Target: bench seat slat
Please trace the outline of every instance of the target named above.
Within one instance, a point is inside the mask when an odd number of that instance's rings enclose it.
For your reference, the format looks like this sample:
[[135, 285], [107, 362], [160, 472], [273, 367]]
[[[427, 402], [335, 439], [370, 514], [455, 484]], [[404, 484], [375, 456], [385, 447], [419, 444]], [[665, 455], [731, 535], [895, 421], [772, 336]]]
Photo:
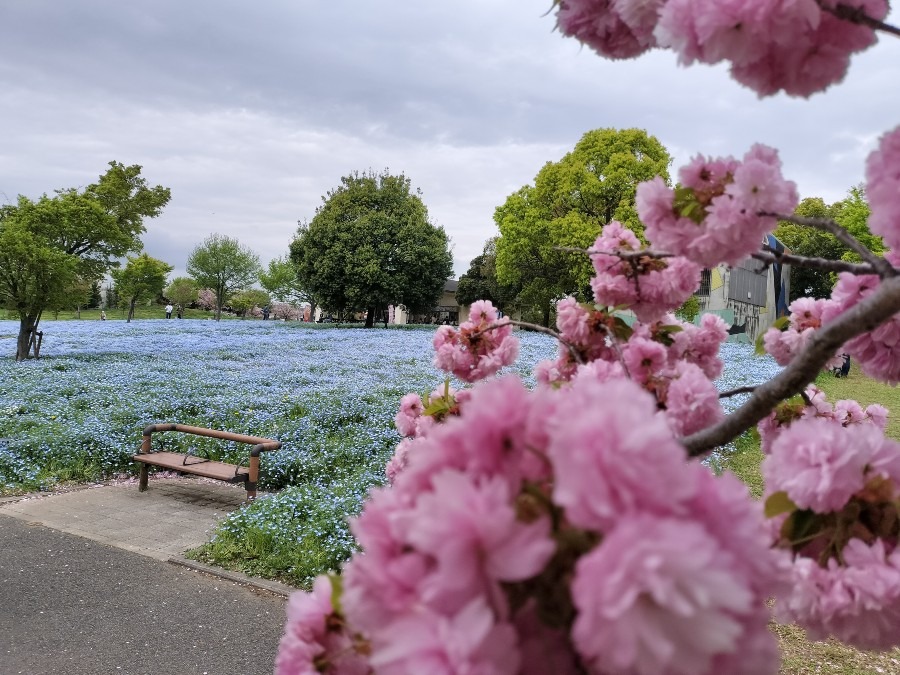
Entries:
[[[201, 461], [189, 455], [186, 465], [185, 460], [186, 455], [182, 453], [162, 452], [140, 453], [133, 456], [133, 460], [181, 472], [188, 473], [218, 480], [235, 481], [235, 465], [216, 461]], [[249, 473], [248, 467], [237, 467], [237, 482], [245, 480]]]

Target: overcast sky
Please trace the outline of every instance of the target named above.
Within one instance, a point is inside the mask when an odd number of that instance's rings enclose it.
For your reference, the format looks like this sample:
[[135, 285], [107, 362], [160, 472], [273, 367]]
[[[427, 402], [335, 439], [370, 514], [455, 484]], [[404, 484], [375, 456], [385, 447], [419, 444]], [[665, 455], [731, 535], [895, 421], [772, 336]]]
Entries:
[[511, 192], [530, 182], [545, 162], [559, 160], [589, 129], [642, 127], [665, 143], [679, 166], [696, 153], [741, 155], [756, 141], [779, 147], [787, 176], [798, 183], [801, 194], [836, 201], [863, 178], [864, 159], [882, 133], [900, 124], [900, 40], [883, 35], [878, 45], [854, 59], [844, 83], [806, 101], [779, 96], [762, 100], [730, 80], [724, 67], [678, 67], [674, 54], [659, 51], [630, 62], [608, 62], [555, 31], [550, 0], [365, 1], [361, 0], [76, 0], [4, 0], [0, 12], [0, 202], [92, 183], [111, 161], [141, 165], [147, 181], [172, 188], [172, 200], [161, 217], [146, 222], [145, 251], [183, 271], [191, 249], [213, 232], [235, 237], [259, 254], [263, 264], [286, 252], [300, 220], [311, 220], [323, 194], [353, 170], [404, 172], [421, 191], [433, 222], [444, 227], [452, 241], [457, 276], [496, 231], [492, 214]]

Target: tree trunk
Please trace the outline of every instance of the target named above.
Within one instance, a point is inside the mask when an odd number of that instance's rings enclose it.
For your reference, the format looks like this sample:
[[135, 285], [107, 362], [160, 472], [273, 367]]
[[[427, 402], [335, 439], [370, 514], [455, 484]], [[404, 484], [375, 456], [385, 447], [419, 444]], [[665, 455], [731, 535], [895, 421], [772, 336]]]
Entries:
[[382, 310], [382, 317], [385, 330], [388, 327], [389, 313], [388, 305], [385, 305]]
[[80, 312], [80, 308], [81, 308], [80, 304], [77, 304], [76, 307], [76, 319], [80, 320], [81, 319]]
[[221, 307], [217, 302], [215, 317], [216, 321], [220, 321], [221, 315]]
[[30, 357], [39, 319], [39, 315], [25, 315], [20, 318], [20, 327], [17, 339], [17, 347], [15, 357], [16, 361], [23, 361]]
[[376, 308], [374, 307], [369, 307], [367, 310], [366, 322], [365, 323], [365, 328], [374, 328], [374, 323]]
[[132, 299], [130, 303], [129, 308], [127, 320], [126, 322], [129, 324], [134, 315], [135, 307], [136, 303], [136, 299]]
[[542, 326], [550, 328], [550, 324], [551, 304], [548, 302], [545, 306], [544, 310], [543, 321]]

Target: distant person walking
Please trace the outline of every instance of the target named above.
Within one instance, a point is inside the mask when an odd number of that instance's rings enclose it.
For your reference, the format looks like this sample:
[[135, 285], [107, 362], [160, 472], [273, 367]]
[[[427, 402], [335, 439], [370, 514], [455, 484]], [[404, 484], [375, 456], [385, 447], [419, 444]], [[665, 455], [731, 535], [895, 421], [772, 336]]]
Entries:
[[173, 306], [171, 304], [167, 304], [165, 308], [165, 314], [166, 312], [165, 318], [167, 319], [171, 319], [173, 310]]
[[104, 310], [101, 310], [100, 315], [100, 320], [105, 321], [107, 318]]
[[177, 309], [176, 314], [177, 312], [177, 318], [182, 320], [183, 316], [183, 308], [179, 303], [176, 307]]

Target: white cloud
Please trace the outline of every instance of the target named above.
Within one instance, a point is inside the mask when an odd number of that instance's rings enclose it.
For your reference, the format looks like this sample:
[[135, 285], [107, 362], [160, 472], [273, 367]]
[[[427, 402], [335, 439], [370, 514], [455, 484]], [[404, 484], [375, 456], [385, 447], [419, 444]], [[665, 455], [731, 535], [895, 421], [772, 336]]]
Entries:
[[900, 58], [900, 41], [889, 39], [854, 60], [846, 83], [807, 101], [776, 97], [763, 100], [729, 80], [725, 67], [678, 68], [672, 53], [655, 52], [633, 61], [611, 63], [554, 32], [546, 0], [467, 0], [455, 3], [273, 1], [264, 3], [158, 0], [84, 0], [71, 4], [34, 0], [5, 6], [0, 31], [0, 126], [0, 199], [86, 184], [96, 179], [110, 160], [141, 164], [148, 181], [172, 187], [173, 201], [160, 218], [147, 222], [146, 250], [183, 271], [188, 252], [212, 231], [236, 237], [259, 253], [264, 263], [285, 252], [299, 220], [311, 219], [324, 193], [350, 171], [386, 168], [405, 172], [422, 191], [431, 216], [452, 238], [458, 274], [495, 231], [492, 212], [510, 193], [531, 180], [546, 160], [558, 160], [588, 130], [600, 127], [642, 127], [658, 137], [673, 153], [676, 167], [696, 153], [741, 155], [756, 141], [779, 147], [787, 176], [797, 181], [802, 194], [836, 200], [863, 178], [865, 156], [883, 132], [896, 125], [900, 102], [894, 65]]

